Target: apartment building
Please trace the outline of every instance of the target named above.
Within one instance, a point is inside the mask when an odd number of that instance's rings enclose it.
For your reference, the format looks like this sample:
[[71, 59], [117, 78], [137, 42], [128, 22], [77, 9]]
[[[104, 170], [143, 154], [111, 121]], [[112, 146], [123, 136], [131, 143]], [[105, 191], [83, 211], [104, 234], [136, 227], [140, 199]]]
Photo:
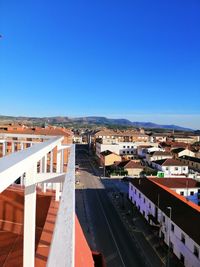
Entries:
[[171, 253], [174, 253], [186, 267], [200, 267], [200, 233], [199, 229], [200, 221], [200, 207], [199, 207], [165, 186], [161, 185], [146, 178], [140, 178], [138, 179], [134, 179], [129, 184], [129, 198], [134, 205], [136, 206], [147, 222], [156, 228], [161, 241], [165, 242], [170, 248]]
[[108, 144], [124, 142], [148, 142], [149, 140], [149, 136], [144, 133], [144, 131], [127, 130], [128, 131], [113, 131], [109, 130], [105, 129], [107, 130], [102, 130], [95, 133], [95, 138], [94, 140], [103, 144], [105, 143]]
[[184, 135], [186, 134], [181, 135], [175, 134], [177, 135], [172, 135], [166, 139], [169, 141], [178, 142], [188, 143], [186, 144], [192, 144], [199, 141], [199, 136], [195, 135]]
[[112, 152], [117, 154], [121, 156], [130, 156], [136, 154], [136, 150], [137, 144], [132, 142], [125, 142], [109, 144], [102, 144], [98, 142], [96, 142], [96, 154], [100, 159], [100, 153], [107, 150], [112, 151]]
[[196, 172], [200, 172], [200, 158], [193, 157], [184, 155], [185, 156], [181, 156], [179, 159], [182, 163], [183, 164], [187, 164], [191, 170], [195, 171]]

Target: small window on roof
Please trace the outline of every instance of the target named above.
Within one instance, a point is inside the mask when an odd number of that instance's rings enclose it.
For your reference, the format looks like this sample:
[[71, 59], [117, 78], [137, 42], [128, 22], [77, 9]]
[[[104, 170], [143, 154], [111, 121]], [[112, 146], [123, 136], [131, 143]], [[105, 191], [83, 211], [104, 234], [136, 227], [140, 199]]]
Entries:
[[199, 257], [199, 250], [194, 244], [194, 252], [193, 252], [196, 257]]
[[182, 243], [186, 244], [185, 243], [185, 236], [182, 232], [181, 235], [181, 239]]

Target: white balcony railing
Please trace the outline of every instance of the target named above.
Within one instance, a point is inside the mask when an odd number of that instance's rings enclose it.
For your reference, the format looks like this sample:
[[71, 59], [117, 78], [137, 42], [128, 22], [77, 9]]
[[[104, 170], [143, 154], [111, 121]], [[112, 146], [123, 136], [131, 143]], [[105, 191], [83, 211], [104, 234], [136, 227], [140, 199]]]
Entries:
[[[5, 156], [0, 159], [0, 192], [4, 191], [4, 190], [16, 181], [19, 177], [23, 177], [23, 183], [25, 187], [24, 210], [24, 232], [23, 255], [23, 267], [34, 267], [35, 257], [35, 227], [36, 205], [36, 185], [39, 183], [55, 183], [56, 187], [56, 198], [58, 201], [61, 194], [61, 198], [58, 213], [53, 235], [48, 262], [48, 266], [67, 266], [71, 267], [74, 266], [74, 237], [75, 195], [75, 150], [74, 145], [69, 146], [65, 146], [61, 144], [63, 137], [38, 136], [45, 142], [35, 144], [28, 148]], [[42, 172], [38, 173], [37, 167], [39, 162], [43, 162], [43, 164], [47, 164], [47, 155], [51, 155], [53, 151], [56, 147], [57, 164], [56, 173], [54, 172], [47, 172], [47, 168], [43, 168]], [[16, 138], [38, 138], [37, 135], [24, 136], [22, 135], [2, 135], [1, 133], [0, 137], [2, 145], [7, 142], [12, 142], [12, 138], [14, 137], [13, 142], [16, 142]], [[63, 150], [70, 147], [70, 156], [68, 162], [66, 175], [63, 171]], [[50, 165], [52, 166], [53, 157], [51, 156], [50, 161]], [[61, 192], [61, 188], [63, 188], [63, 192]], [[61, 182], [63, 185], [59, 186]]]

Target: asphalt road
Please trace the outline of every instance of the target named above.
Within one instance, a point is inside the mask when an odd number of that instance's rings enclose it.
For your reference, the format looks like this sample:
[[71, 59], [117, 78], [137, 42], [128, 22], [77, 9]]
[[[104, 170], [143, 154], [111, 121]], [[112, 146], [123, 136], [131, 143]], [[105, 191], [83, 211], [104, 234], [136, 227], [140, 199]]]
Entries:
[[[106, 260], [107, 267], [139, 267], [152, 266], [145, 256], [142, 250], [138, 247], [136, 242], [134, 242], [121, 220], [118, 214], [107, 196], [106, 191], [98, 176], [95, 175], [89, 158], [83, 150], [77, 150], [76, 152], [77, 162], [81, 168], [78, 178], [81, 184], [80, 189], [77, 190], [76, 195], [80, 194], [81, 189], [84, 191], [84, 204], [87, 220], [83, 220], [83, 212], [79, 208], [79, 203], [76, 202], [77, 209], [76, 212], [85, 233], [91, 248], [102, 252]], [[77, 197], [78, 201], [80, 201], [80, 197]], [[86, 226], [81, 223], [86, 224], [88, 225]]]

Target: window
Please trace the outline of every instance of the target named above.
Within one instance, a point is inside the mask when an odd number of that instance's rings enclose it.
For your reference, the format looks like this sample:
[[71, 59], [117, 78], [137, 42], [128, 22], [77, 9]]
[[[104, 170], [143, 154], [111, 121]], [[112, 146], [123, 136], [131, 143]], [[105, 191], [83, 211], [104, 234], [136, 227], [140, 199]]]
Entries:
[[199, 257], [199, 250], [194, 244], [194, 255], [197, 257]]
[[127, 154], [129, 154], [129, 151], [127, 151]]
[[184, 196], [184, 191], [182, 191], [181, 190], [180, 195]]
[[125, 154], [125, 151], [123, 151], [123, 154]]
[[126, 147], [129, 148], [129, 146]]
[[131, 151], [131, 154], [133, 154], [133, 151]]
[[169, 248], [170, 246], [170, 252], [173, 253], [174, 248], [174, 244], [170, 241]]
[[194, 195], [194, 191], [191, 191], [190, 194], [192, 197]]
[[135, 190], [135, 194], [137, 194], [136, 188]]
[[184, 166], [183, 168], [184, 172], [186, 169]]
[[182, 253], [180, 253], [180, 261], [184, 264], [185, 259]]
[[200, 193], [200, 189], [198, 189], [198, 193]]
[[167, 168], [166, 166], [166, 170], [169, 170], [168, 166]]
[[174, 226], [175, 225], [171, 224], [171, 231], [174, 232]]
[[133, 148], [133, 146], [130, 147]]
[[144, 197], [143, 202], [146, 203], [146, 199]]
[[141, 193], [139, 193], [139, 198], [141, 198]]
[[175, 167], [175, 170], [178, 170], [178, 167]]
[[164, 223], [165, 221], [165, 216], [163, 214], [163, 219], [162, 219]]
[[186, 244], [185, 243], [185, 236], [182, 232], [181, 235], [181, 239], [182, 243]]
[[151, 203], [149, 203], [149, 207], [151, 210]]
[[123, 148], [126, 148], [126, 146], [123, 146]]

